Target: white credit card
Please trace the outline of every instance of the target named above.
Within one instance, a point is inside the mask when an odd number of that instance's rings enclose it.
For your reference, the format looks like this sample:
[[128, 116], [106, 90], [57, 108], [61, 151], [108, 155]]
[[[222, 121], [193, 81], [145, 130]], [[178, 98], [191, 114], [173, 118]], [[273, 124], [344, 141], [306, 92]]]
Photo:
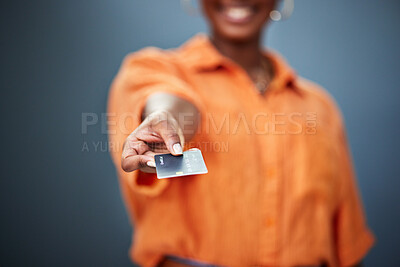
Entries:
[[169, 178], [183, 176], [191, 175], [202, 174], [208, 173], [202, 154], [200, 150], [190, 150], [183, 152], [183, 155], [175, 156], [171, 154], [163, 154], [155, 155], [156, 170], [158, 179]]

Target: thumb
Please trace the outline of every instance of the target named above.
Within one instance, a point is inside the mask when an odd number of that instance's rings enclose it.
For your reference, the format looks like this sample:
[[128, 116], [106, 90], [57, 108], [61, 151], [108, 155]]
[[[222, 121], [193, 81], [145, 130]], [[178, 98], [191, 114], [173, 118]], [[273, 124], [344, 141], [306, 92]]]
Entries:
[[175, 125], [172, 127], [164, 128], [160, 129], [159, 133], [164, 141], [165, 144], [168, 150], [174, 155], [181, 155], [183, 152], [184, 140], [184, 136], [182, 131], [179, 125]]
[[161, 137], [170, 153], [174, 155], [181, 155], [183, 152], [184, 140], [185, 142], [183, 132], [177, 121], [170, 112], [155, 112], [152, 116], [150, 120], [152, 121], [152, 126]]

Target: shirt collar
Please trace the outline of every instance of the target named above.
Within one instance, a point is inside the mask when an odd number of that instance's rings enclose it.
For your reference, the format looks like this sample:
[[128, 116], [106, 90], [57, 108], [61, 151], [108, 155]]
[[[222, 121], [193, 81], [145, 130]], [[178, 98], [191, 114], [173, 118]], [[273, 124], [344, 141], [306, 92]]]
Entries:
[[[211, 71], [223, 66], [228, 66], [234, 64], [231, 60], [220, 54], [211, 42], [207, 34], [199, 33], [186, 42], [180, 49], [183, 54], [183, 62], [186, 66], [195, 71]], [[274, 91], [286, 88], [295, 88], [294, 83], [296, 79], [296, 73], [277, 52], [269, 50], [265, 50], [264, 55], [269, 59], [273, 66], [274, 72], [274, 77], [269, 86], [268, 90]]]

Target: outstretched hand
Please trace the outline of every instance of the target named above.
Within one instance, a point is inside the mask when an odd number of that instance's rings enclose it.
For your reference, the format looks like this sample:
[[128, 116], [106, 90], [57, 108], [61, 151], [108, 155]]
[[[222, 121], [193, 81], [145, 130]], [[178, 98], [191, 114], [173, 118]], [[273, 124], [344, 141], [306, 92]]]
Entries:
[[131, 172], [139, 169], [144, 172], [148, 172], [155, 173], [155, 168], [154, 155], [158, 153], [171, 153], [174, 155], [178, 155], [182, 154], [182, 148], [184, 145], [184, 135], [177, 121], [169, 111], [157, 111], [146, 117], [146, 118], [126, 139], [123, 148], [121, 164], [122, 169], [126, 172]]

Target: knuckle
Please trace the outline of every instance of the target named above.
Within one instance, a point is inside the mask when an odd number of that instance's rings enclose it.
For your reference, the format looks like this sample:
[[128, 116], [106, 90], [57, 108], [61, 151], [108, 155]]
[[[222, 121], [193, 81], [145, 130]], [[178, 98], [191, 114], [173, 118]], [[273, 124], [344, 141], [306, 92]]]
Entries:
[[140, 160], [138, 164], [138, 166], [139, 164], [138, 169], [143, 169], [147, 167], [147, 163], [145, 161], [141, 160]]
[[169, 132], [164, 136], [169, 139], [174, 139], [179, 138], [178, 134], [175, 132]]
[[121, 167], [123, 171], [128, 172], [129, 172], [129, 169], [127, 163], [126, 165], [126, 160], [123, 159], [121, 162]]
[[[131, 172], [137, 169], [138, 169], [138, 167], [134, 160], [132, 160], [132, 159], [137, 156], [130, 156], [132, 157], [125, 158], [121, 160], [121, 169], [126, 172]], [[127, 159], [129, 158], [130, 160]]]
[[168, 112], [164, 111], [157, 111], [153, 113], [149, 115], [148, 115], [145, 121], [145, 122], [149, 123], [153, 125], [156, 125], [162, 122], [163, 122], [167, 121], [169, 114], [168, 116]]
[[169, 133], [164, 136], [164, 140], [166, 144], [172, 144], [176, 143], [180, 141], [179, 136], [175, 133]]

